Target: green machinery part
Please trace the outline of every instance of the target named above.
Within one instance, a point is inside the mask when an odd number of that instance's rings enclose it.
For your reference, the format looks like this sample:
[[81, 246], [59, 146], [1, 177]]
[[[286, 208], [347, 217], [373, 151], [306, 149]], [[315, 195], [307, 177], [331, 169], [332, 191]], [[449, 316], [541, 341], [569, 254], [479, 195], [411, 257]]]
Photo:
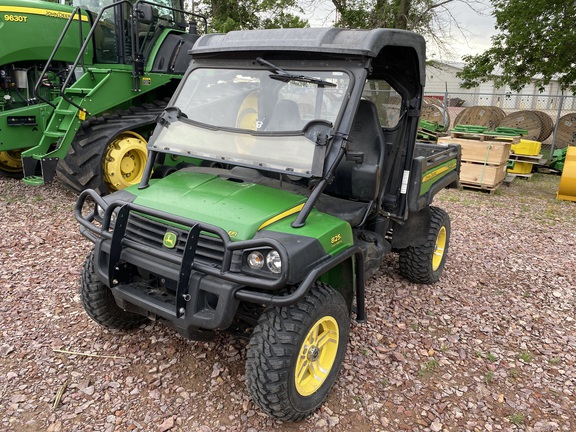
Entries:
[[[62, 81], [60, 94], [43, 114], [43, 130], [39, 139], [26, 141], [10, 138], [11, 150], [21, 151], [24, 182], [37, 185], [51, 181], [56, 173], [67, 188], [76, 191], [92, 188], [103, 194], [137, 183], [142, 173], [141, 167], [146, 159], [145, 142], [155, 126], [155, 120], [174, 91], [189, 63], [188, 51], [196, 40], [194, 17], [201, 17], [183, 10], [183, 0], [156, 3], [145, 0], [110, 0], [96, 13], [79, 8], [71, 9], [69, 16], [88, 16], [92, 27], [84, 34], [82, 47], [76, 34], [76, 56]], [[61, 35], [62, 44], [71, 33], [77, 33], [68, 27]], [[77, 78], [72, 74], [80, 68], [84, 73]], [[61, 43], [54, 48], [53, 56], [62, 49]], [[91, 61], [85, 61], [87, 51], [92, 53]], [[49, 57], [46, 63], [51, 63], [53, 59]]]
[[[39, 141], [53, 111], [51, 106], [36, 99], [33, 90], [37, 81], [41, 80], [38, 92], [40, 97], [48, 101], [53, 101], [58, 98], [62, 80], [68, 71], [68, 67], [77, 58], [81, 21], [83, 34], [87, 34], [90, 28], [89, 16], [84, 14], [72, 23], [70, 32], [65, 35], [58, 50], [45, 74], [40, 75], [67, 21], [71, 15], [73, 7], [50, 2], [27, 0], [0, 0], [0, 80], [0, 173], [17, 178], [22, 176], [21, 152]], [[91, 45], [85, 52], [83, 60], [87, 64], [92, 61], [93, 51]]]

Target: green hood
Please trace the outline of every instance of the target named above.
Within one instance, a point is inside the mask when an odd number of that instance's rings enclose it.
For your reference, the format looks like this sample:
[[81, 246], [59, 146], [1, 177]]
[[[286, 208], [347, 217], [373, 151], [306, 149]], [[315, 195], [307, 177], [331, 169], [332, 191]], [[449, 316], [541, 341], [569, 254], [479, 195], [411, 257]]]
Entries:
[[258, 229], [275, 221], [272, 219], [282, 215], [277, 220], [299, 211], [298, 207], [305, 202], [306, 197], [262, 185], [234, 181], [207, 174], [179, 171], [161, 180], [154, 182], [146, 189], [134, 192], [138, 195], [134, 203], [220, 227], [229, 233], [233, 240], [245, 240], [253, 238]]

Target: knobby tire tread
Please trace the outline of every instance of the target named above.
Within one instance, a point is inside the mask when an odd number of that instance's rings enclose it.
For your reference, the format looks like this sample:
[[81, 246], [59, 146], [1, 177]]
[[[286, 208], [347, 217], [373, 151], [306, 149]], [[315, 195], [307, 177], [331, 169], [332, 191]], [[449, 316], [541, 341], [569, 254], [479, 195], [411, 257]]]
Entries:
[[[444, 266], [449, 244], [450, 226], [450, 222], [448, 214], [440, 208], [432, 206], [430, 207], [431, 221], [427, 239], [424, 244], [417, 246], [411, 246], [401, 250], [399, 257], [399, 267], [401, 275], [412, 282], [422, 284], [431, 284], [437, 282]], [[432, 268], [432, 256], [435, 247], [437, 235], [443, 225], [446, 227], [448, 236], [442, 264], [435, 272]]]
[[104, 327], [112, 329], [127, 330], [136, 327], [148, 319], [143, 316], [122, 310], [116, 303], [109, 287], [97, 280], [94, 269], [94, 252], [92, 251], [88, 256], [85, 262], [80, 282], [80, 295], [83, 306], [88, 315], [96, 322]]
[[166, 101], [159, 101], [91, 118], [84, 122], [73, 140], [66, 156], [60, 160], [57, 166], [56, 174], [65, 187], [75, 193], [79, 193], [87, 189], [94, 189], [101, 195], [109, 193], [105, 182], [102, 168], [104, 155], [107, 147], [111, 140], [121, 132], [135, 130], [148, 125], [154, 126], [158, 115], [161, 114], [166, 105]]
[[[308, 332], [306, 325], [312, 320], [313, 313], [332, 300], [334, 295], [342, 296], [324, 283], [317, 283], [314, 288], [310, 290], [306, 297], [297, 304], [287, 307], [270, 309], [264, 312], [251, 337], [247, 352], [246, 370], [247, 386], [254, 400], [265, 412], [278, 419], [286, 421], [299, 421], [309, 416], [320, 404], [303, 411], [296, 410], [290, 403], [287, 384], [292, 375], [291, 363], [295, 352], [300, 350], [299, 340]], [[332, 382], [326, 390], [326, 396], [333, 384]], [[347, 332], [349, 329], [339, 329]], [[340, 365], [333, 366], [338, 369]]]

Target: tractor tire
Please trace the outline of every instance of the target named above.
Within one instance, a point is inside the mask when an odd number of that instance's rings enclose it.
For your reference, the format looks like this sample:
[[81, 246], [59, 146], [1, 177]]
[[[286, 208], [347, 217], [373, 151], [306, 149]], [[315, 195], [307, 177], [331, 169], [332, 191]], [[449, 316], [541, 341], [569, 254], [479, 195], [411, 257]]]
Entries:
[[23, 178], [23, 167], [21, 158], [21, 154], [22, 150], [10, 150], [6, 151], [0, 151], [0, 175], [12, 178], [19, 179]]
[[101, 195], [107, 194], [134, 184], [138, 184], [142, 176], [147, 158], [146, 140], [142, 135], [146, 135], [154, 129], [158, 115], [162, 113], [166, 102], [158, 102], [115, 112], [99, 117], [93, 117], [84, 122], [72, 143], [67, 155], [57, 165], [57, 175], [66, 188], [74, 192], [79, 193], [86, 189], [93, 189]]
[[411, 246], [400, 250], [399, 257], [399, 266], [400, 274], [411, 282], [422, 284], [433, 284], [439, 280], [443, 271], [449, 246], [450, 236], [450, 219], [447, 213], [443, 210], [439, 208], [430, 206], [431, 221], [426, 241], [422, 244], [418, 246]]
[[310, 415], [324, 402], [336, 380], [345, 356], [350, 326], [350, 314], [346, 302], [340, 293], [322, 283], [316, 283], [304, 298], [299, 303], [280, 308], [270, 308], [263, 313], [251, 337], [247, 351], [246, 372], [247, 386], [254, 402], [264, 411], [276, 418], [286, 421], [298, 421]]
[[137, 314], [125, 311], [118, 306], [115, 301], [110, 288], [99, 281], [98, 280], [94, 271], [94, 252], [92, 251], [88, 256], [85, 261], [80, 281], [80, 295], [83, 306], [90, 318], [100, 325], [107, 328], [125, 330], [136, 327], [147, 321], [147, 318]]

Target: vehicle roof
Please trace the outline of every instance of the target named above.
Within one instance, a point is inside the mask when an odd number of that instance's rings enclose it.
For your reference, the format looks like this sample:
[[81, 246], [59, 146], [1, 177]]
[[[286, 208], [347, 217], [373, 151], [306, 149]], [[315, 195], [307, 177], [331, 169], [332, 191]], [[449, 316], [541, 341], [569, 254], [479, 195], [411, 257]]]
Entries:
[[201, 37], [190, 52], [194, 57], [212, 56], [220, 53], [256, 52], [282, 51], [316, 53], [347, 56], [356, 56], [376, 58], [384, 47], [388, 46], [413, 48], [418, 58], [421, 82], [424, 82], [425, 52], [425, 41], [421, 35], [408, 31], [393, 29], [358, 30], [334, 28], [292, 28], [290, 29], [277, 29], [234, 31], [224, 34], [209, 34]]

